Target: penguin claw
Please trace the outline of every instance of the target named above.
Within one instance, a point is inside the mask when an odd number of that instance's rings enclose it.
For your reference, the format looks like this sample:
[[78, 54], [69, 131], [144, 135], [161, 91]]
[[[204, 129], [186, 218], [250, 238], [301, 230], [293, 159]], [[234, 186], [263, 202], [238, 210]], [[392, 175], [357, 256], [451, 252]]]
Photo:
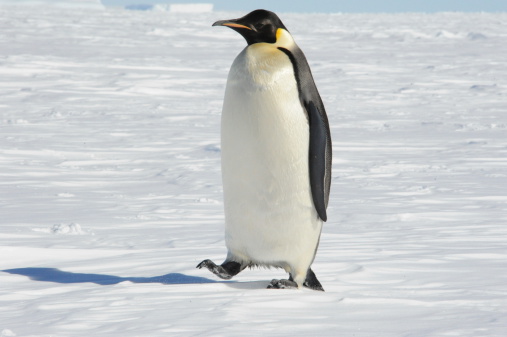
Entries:
[[277, 280], [279, 279], [273, 279], [267, 287], [267, 289], [298, 289], [298, 286], [296, 282], [289, 280], [283, 279]]
[[212, 261], [208, 259], [206, 259], [199, 263], [199, 264], [195, 267], [199, 269], [206, 268], [211, 272], [216, 275], [222, 278], [225, 278], [222, 276], [223, 272], [224, 271], [220, 270], [220, 266], [218, 266]]
[[204, 260], [197, 265], [196, 268], [201, 269], [204, 267], [205, 267], [211, 270], [210, 267], [211, 265], [211, 268], [216, 267], [216, 264], [212, 261], [208, 259], [207, 259], [205, 260]]
[[219, 266], [217, 265], [212, 261], [208, 259], [206, 259], [199, 263], [196, 267], [196, 268], [201, 269], [205, 267], [206, 268], [211, 272], [217, 276], [223, 279], [228, 280], [232, 278], [235, 274], [231, 274], [230, 271], [226, 270], [223, 266]]

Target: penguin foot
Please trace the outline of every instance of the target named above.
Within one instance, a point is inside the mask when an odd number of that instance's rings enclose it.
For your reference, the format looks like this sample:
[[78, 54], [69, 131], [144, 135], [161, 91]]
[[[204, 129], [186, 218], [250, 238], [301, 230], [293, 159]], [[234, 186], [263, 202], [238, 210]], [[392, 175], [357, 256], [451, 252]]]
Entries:
[[291, 280], [283, 279], [277, 280], [279, 279], [273, 279], [267, 287], [267, 289], [297, 289], [298, 287], [297, 283]]
[[305, 281], [302, 285], [310, 289], [320, 291], [324, 291], [323, 287], [322, 286], [316, 277], [315, 273], [309, 267]]
[[204, 267], [220, 278], [228, 280], [237, 274], [242, 270], [241, 264], [233, 261], [224, 262], [222, 265], [218, 266], [212, 260], [206, 259], [197, 265], [196, 268], [201, 269]]

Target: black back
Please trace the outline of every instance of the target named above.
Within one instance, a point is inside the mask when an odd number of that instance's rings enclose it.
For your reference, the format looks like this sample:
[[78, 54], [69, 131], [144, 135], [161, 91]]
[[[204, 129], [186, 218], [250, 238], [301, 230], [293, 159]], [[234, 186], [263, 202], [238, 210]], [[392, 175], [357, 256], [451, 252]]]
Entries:
[[278, 48], [282, 51], [287, 54], [293, 65], [298, 88], [299, 96], [302, 105], [305, 109], [308, 115], [310, 127], [310, 141], [309, 158], [310, 178], [313, 201], [320, 218], [325, 222], [327, 218], [326, 210], [329, 200], [331, 177], [332, 153], [332, 145], [329, 124], [326, 112], [321, 98], [314, 81], [309, 65], [303, 52], [299, 47], [295, 46], [290, 50], [283, 48]]

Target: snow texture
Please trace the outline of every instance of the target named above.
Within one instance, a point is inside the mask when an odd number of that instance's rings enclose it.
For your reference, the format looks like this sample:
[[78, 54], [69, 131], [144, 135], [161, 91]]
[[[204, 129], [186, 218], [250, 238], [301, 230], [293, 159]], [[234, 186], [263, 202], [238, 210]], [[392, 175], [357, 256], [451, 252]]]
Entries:
[[172, 12], [190, 13], [207, 12], [212, 12], [213, 10], [213, 4], [199, 3], [195, 3], [197, 4], [170, 4], [168, 9]]
[[245, 43], [234, 31], [210, 26], [216, 20], [237, 17], [246, 13], [180, 13], [74, 9], [0, 5], [0, 272], [0, 336], [379, 336], [507, 336], [507, 41], [507, 14], [281, 14], [282, 19], [306, 54], [327, 109], [333, 137], [333, 176], [330, 202], [317, 257], [312, 267], [326, 291], [265, 289], [271, 279], [287, 277], [282, 270], [249, 269], [227, 282], [194, 267], [206, 257], [219, 262], [225, 257], [220, 160], [220, 114], [228, 68]]

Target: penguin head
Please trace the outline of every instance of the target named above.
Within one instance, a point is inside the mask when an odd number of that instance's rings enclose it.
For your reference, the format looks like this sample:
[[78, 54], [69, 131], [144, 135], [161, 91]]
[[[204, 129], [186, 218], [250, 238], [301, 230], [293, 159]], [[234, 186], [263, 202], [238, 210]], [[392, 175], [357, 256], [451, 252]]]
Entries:
[[277, 34], [279, 29], [287, 30], [283, 23], [276, 14], [270, 11], [260, 9], [251, 12], [241, 18], [228, 20], [221, 20], [216, 22], [211, 26], [226, 26], [234, 30], [243, 36], [249, 45], [257, 43], [276, 43], [277, 39]]

